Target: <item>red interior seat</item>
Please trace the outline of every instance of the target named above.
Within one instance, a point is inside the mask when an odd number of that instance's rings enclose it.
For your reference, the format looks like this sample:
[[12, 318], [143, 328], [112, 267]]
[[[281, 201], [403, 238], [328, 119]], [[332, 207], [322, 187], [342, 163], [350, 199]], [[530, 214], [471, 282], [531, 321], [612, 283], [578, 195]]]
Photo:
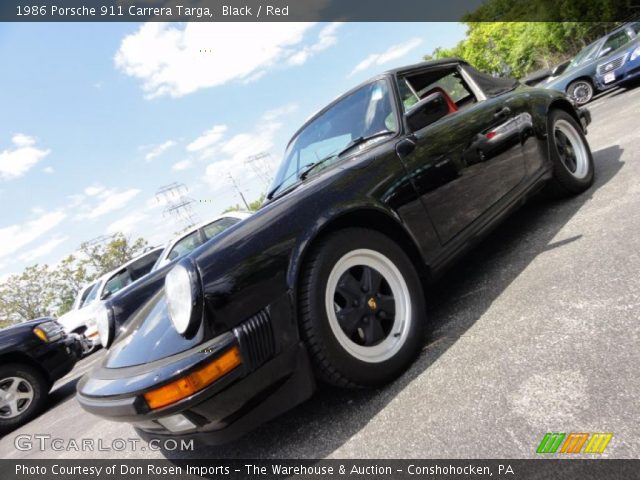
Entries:
[[445, 90], [440, 87], [434, 87], [426, 92], [423, 96], [423, 99], [430, 95], [437, 92], [441, 93], [447, 104], [450, 114], [459, 110], [456, 104], [448, 94]]

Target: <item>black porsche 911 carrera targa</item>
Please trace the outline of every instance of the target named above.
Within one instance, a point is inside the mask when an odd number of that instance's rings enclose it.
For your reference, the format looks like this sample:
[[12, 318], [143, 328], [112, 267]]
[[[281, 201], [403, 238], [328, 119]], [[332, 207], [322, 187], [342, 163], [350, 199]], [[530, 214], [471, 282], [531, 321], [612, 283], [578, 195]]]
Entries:
[[451, 262], [543, 186], [560, 195], [576, 195], [591, 186], [594, 176], [593, 159], [585, 137], [590, 112], [577, 108], [563, 93], [523, 86], [515, 81], [488, 77], [459, 60], [439, 60], [386, 72], [344, 94], [305, 123], [291, 139], [265, 205], [254, 215], [232, 227], [186, 257], [147, 276], [139, 286], [106, 306], [98, 322], [102, 343], [111, 348], [103, 361], [80, 381], [78, 400], [86, 410], [111, 420], [131, 422], [143, 437], [184, 436], [214, 443], [229, 441], [311, 397], [318, 381], [345, 387], [380, 385], [401, 375], [424, 345], [427, 322], [424, 290]]

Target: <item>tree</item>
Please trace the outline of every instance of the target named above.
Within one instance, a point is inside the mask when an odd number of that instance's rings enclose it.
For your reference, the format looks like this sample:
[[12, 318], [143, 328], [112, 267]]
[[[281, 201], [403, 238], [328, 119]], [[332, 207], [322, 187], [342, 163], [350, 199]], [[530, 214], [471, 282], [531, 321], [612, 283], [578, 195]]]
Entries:
[[[552, 22], [482, 21], [483, 18], [504, 18], [524, 16], [515, 9], [516, 0], [493, 0], [474, 13], [467, 16], [465, 23], [468, 27], [466, 38], [450, 49], [437, 48], [431, 55], [426, 55], [424, 59], [454, 57], [462, 58], [480, 70], [499, 76], [510, 76], [519, 78], [532, 71], [542, 68], [549, 68], [573, 56], [585, 46], [615, 26], [615, 23], [599, 22]], [[493, 10], [484, 10], [486, 5], [491, 5]], [[489, 11], [494, 13], [491, 17], [487, 16]], [[576, 13], [576, 19], [581, 17]]]
[[0, 287], [0, 317], [4, 322], [16, 323], [50, 315], [55, 308], [56, 296], [55, 288], [50, 281], [51, 272], [48, 265], [40, 265], [36, 264], [27, 268], [20, 274], [10, 276]]
[[83, 242], [80, 246], [80, 255], [85, 258], [86, 266], [96, 272], [96, 277], [114, 269], [130, 260], [142, 251], [148, 244], [146, 240], [142, 238], [138, 238], [133, 242], [122, 233], [116, 233], [108, 243], [92, 244], [88, 242]]
[[110, 271], [127, 262], [140, 253], [148, 244], [142, 237], [132, 241], [121, 233], [117, 233], [108, 243], [100, 244], [82, 243], [78, 253], [66, 256], [54, 270], [47, 265], [34, 265], [26, 268], [21, 274], [12, 276], [0, 285], [0, 328], [14, 323], [54, 314], [58, 316], [62, 315], [70, 310], [77, 294], [81, 288], [101, 275]]
[[[251, 212], [255, 212], [261, 207], [264, 202], [266, 198], [266, 194], [262, 193], [257, 199], [253, 201], [248, 204], [249, 210]], [[239, 203], [225, 208], [222, 213], [227, 213], [229, 212], [243, 210]]]
[[56, 315], [60, 316], [69, 311], [73, 305], [76, 296], [79, 290], [97, 276], [97, 272], [90, 273], [87, 267], [87, 261], [81, 259], [75, 255], [69, 255], [61, 261], [52, 275], [52, 280], [57, 296], [57, 308]]

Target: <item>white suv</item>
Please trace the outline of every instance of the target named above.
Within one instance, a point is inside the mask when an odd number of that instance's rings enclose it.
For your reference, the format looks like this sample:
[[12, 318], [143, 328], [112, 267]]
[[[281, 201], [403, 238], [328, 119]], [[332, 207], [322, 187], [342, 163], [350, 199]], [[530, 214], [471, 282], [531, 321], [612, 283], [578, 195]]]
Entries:
[[57, 320], [68, 334], [74, 333], [82, 336], [83, 355], [91, 353], [100, 343], [97, 330], [95, 317], [102, 303], [111, 296], [149, 273], [162, 252], [163, 248], [154, 248], [140, 255], [114, 270], [102, 276], [92, 283], [80, 290], [74, 302], [72, 309]]

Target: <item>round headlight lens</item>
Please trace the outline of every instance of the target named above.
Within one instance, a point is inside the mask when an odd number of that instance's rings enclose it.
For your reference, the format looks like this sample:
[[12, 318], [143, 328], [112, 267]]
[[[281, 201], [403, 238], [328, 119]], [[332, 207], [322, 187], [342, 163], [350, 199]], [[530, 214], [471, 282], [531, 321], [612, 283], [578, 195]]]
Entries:
[[102, 304], [98, 309], [96, 316], [96, 325], [100, 341], [103, 347], [107, 348], [109, 346], [112, 339], [113, 331], [111, 324], [111, 321], [108, 308]]
[[185, 266], [178, 264], [168, 273], [165, 279], [165, 291], [168, 307], [169, 315], [176, 331], [181, 334], [185, 334], [189, 328], [192, 316], [192, 312], [194, 303], [194, 292], [192, 288], [192, 282], [189, 272]]
[[633, 50], [633, 51], [631, 55], [630, 61], [633, 61], [640, 56], [640, 45]]

